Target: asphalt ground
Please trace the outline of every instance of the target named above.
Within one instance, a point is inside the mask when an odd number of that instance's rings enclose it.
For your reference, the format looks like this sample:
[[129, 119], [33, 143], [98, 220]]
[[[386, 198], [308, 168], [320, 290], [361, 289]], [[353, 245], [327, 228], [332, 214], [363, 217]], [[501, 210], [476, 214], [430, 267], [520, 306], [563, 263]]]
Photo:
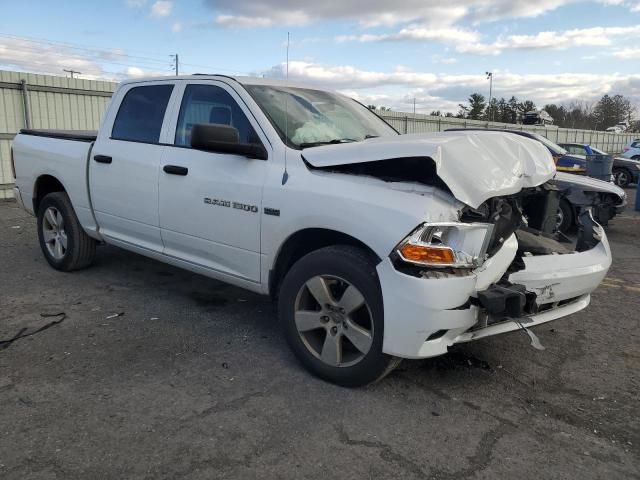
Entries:
[[55, 271], [46, 264], [37, 243], [35, 221], [12, 203], [0, 203], [0, 340], [16, 340], [0, 344], [0, 479], [14, 479], [325, 478], [462, 479], [530, 478], [541, 479], [640, 479], [640, 215], [629, 211], [613, 220], [607, 230], [615, 259], [611, 271], [585, 311], [533, 329], [547, 350], [534, 350], [524, 332], [510, 333], [451, 348], [449, 355], [422, 361], [406, 361], [384, 381], [363, 389], [345, 389], [317, 380], [300, 367], [281, 337], [273, 306], [266, 298], [111, 247], [100, 247], [95, 266], [69, 275]]

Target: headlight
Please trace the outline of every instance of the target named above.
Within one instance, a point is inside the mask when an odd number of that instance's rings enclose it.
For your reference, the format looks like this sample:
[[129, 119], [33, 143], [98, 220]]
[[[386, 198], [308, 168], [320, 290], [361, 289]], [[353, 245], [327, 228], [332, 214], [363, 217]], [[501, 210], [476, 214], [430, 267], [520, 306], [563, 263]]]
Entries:
[[493, 225], [484, 223], [431, 223], [421, 225], [408, 236], [397, 246], [396, 251], [403, 261], [418, 265], [436, 267], [473, 268], [479, 266], [484, 262], [487, 249], [493, 229]]
[[640, 171], [640, 163], [639, 163], [635, 165], [637, 169], [639, 169]]

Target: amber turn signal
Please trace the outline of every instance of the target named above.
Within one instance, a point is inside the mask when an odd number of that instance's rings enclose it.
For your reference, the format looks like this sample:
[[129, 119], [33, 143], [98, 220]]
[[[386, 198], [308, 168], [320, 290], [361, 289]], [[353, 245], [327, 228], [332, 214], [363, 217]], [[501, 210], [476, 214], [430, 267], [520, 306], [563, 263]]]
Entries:
[[443, 265], [455, 263], [455, 258], [453, 250], [449, 247], [437, 246], [417, 245], [409, 243], [405, 243], [399, 250], [403, 258], [408, 261], [412, 262], [430, 264], [441, 264]]

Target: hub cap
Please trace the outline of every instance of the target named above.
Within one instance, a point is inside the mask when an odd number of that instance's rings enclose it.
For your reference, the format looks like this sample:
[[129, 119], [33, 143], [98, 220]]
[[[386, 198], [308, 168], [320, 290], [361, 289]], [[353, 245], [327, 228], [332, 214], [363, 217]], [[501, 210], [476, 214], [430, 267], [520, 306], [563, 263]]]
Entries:
[[42, 226], [44, 243], [50, 255], [57, 260], [61, 260], [65, 256], [67, 249], [67, 235], [64, 226], [64, 220], [60, 212], [54, 207], [49, 207], [44, 213]]
[[295, 304], [295, 322], [297, 330], [306, 348], [317, 358], [329, 365], [337, 367], [351, 366], [361, 361], [369, 351], [373, 342], [374, 327], [371, 312], [361, 292], [354, 286], [339, 277], [328, 275], [320, 275], [310, 279], [303, 285], [298, 293]]

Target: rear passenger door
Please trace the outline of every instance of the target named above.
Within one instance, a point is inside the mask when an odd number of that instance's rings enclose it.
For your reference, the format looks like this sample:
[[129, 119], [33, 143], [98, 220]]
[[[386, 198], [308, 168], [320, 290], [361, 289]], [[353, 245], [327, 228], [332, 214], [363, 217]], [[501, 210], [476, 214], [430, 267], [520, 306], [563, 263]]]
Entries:
[[270, 154], [270, 147], [246, 105], [233, 89], [220, 81], [183, 82], [184, 92], [178, 113], [172, 116], [173, 146], [168, 146], [162, 158], [159, 181], [159, 206], [161, 231], [166, 254], [215, 271], [225, 276], [252, 282], [260, 282], [260, 226], [262, 206], [262, 190], [270, 160], [249, 159], [241, 155], [194, 150], [190, 146], [191, 130], [194, 124], [206, 123], [228, 125], [238, 129], [241, 143], [262, 143]]
[[166, 82], [149, 82], [130, 85], [120, 90], [113, 102], [121, 102], [117, 111], [110, 111], [103, 124], [89, 161], [89, 179], [92, 204], [101, 233], [109, 240], [122, 246], [133, 246], [157, 252], [163, 249], [159, 227], [158, 200], [158, 179], [161, 155], [165, 147], [160, 144], [164, 133], [165, 119], [169, 114], [175, 84]]

